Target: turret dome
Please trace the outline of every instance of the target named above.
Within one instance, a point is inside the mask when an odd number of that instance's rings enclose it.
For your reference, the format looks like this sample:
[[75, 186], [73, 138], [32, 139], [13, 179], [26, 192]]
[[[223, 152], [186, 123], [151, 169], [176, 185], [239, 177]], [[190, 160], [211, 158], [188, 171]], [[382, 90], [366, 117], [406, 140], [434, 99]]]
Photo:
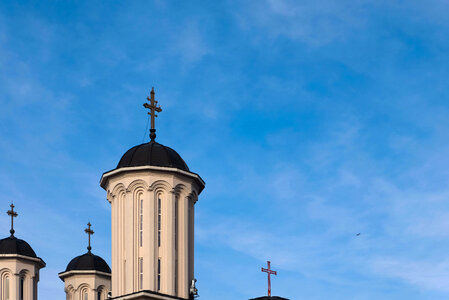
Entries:
[[78, 256], [71, 260], [66, 269], [65, 272], [82, 270], [85, 271], [98, 271], [106, 273], [111, 273], [111, 269], [104, 259], [99, 256], [95, 255], [90, 251], [80, 256]]
[[11, 236], [0, 240], [0, 254], [14, 254], [37, 258], [36, 254], [32, 248], [26, 241], [19, 239], [14, 236]]
[[152, 139], [149, 143], [145, 143], [134, 147], [128, 150], [122, 157], [117, 165], [117, 169], [125, 167], [150, 166], [166, 167], [175, 168], [185, 171], [189, 171], [189, 168], [185, 162], [177, 152], [171, 148], [158, 143], [153, 140]]

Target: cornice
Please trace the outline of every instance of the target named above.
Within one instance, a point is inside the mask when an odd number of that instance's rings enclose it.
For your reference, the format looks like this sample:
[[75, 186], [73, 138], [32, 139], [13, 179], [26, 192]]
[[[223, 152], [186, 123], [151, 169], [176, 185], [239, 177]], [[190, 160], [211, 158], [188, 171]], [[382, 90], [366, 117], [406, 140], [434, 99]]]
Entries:
[[205, 182], [199, 175], [195, 173], [182, 170], [175, 168], [166, 167], [150, 166], [140, 166], [136, 167], [127, 167], [116, 169], [103, 173], [103, 174], [100, 180], [100, 186], [106, 190], [107, 181], [110, 177], [126, 172], [130, 172], [147, 171], [145, 170], [152, 171], [159, 171], [173, 173], [183, 175], [191, 178], [195, 180], [198, 185], [199, 191], [198, 193], [199, 195], [205, 186]]
[[58, 273], [58, 275], [60, 278], [60, 279], [64, 281], [64, 279], [70, 276], [81, 275], [95, 275], [102, 276], [110, 278], [112, 274], [108, 273], [94, 270], [70, 270], [72, 271], [62, 272]]
[[21, 259], [33, 262], [37, 264], [39, 268], [43, 268], [47, 265], [46, 264], [41, 258], [37, 257], [31, 257], [23, 255], [15, 254], [0, 254], [0, 259], [10, 259], [12, 258]]

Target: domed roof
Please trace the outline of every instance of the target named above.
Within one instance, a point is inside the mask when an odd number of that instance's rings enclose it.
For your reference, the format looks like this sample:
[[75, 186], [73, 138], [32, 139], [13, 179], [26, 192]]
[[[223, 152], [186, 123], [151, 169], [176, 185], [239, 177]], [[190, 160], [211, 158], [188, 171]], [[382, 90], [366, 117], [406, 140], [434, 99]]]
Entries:
[[151, 140], [149, 143], [142, 144], [134, 147], [128, 150], [122, 157], [117, 165], [117, 169], [125, 167], [147, 166], [151, 166], [168, 167], [175, 168], [186, 171], [190, 171], [187, 165], [178, 153], [174, 150], [168, 147]]
[[26, 241], [19, 239], [12, 235], [12, 236], [0, 240], [0, 254], [14, 254], [37, 258], [36, 254], [29, 244]]
[[107, 263], [99, 256], [92, 254], [90, 251], [86, 253], [71, 260], [66, 269], [65, 272], [76, 270], [90, 270], [103, 272], [107, 273], [111, 273], [111, 270]]

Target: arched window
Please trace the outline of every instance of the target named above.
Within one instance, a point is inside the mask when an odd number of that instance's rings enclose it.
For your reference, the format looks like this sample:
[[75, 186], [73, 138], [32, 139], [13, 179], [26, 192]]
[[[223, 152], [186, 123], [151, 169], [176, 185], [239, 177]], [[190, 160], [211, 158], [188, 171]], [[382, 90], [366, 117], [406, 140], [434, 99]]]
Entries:
[[143, 245], [143, 200], [142, 195], [140, 195], [139, 220], [139, 244], [141, 248]]
[[20, 300], [24, 300], [24, 283], [25, 279], [24, 276], [21, 276], [19, 280], [19, 298]]
[[158, 258], [157, 273], [157, 291], [160, 291], [161, 287], [161, 258]]
[[139, 289], [142, 290], [143, 288], [143, 259], [141, 256], [139, 259]]
[[97, 288], [96, 300], [104, 300], [105, 298], [105, 290], [103, 286], [101, 286]]
[[179, 220], [178, 222], [179, 216], [179, 198], [177, 195], [175, 198], [175, 212], [174, 217], [175, 237], [175, 250], [178, 250], [178, 226]]
[[157, 198], [158, 198], [157, 202], [158, 210], [158, 228], [157, 226], [158, 232], [158, 247], [162, 246], [161, 245], [161, 228], [162, 216], [161, 198], [161, 194], [158, 194]]
[[175, 261], [175, 274], [174, 278], [175, 290], [175, 295], [178, 295], [178, 278], [179, 274], [178, 276], [179, 271], [178, 266], [178, 259], [176, 256]]

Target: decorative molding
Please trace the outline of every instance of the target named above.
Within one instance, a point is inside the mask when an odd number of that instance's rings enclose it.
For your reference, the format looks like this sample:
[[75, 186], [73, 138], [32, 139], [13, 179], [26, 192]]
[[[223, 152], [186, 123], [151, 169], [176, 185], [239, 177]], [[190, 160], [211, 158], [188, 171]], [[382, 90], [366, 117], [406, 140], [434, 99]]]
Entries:
[[150, 187], [154, 190], [152, 191], [156, 191], [162, 190], [168, 192], [172, 190], [173, 189], [172, 187], [167, 181], [163, 180], [157, 180], [153, 182]]
[[88, 283], [83, 282], [83, 283], [80, 284], [76, 289], [76, 291], [80, 291], [81, 292], [85, 291], [88, 292], [88, 290], [92, 290], [92, 289]]
[[38, 258], [32, 257], [16, 254], [0, 254], [0, 260], [3, 259], [8, 259], [13, 258], [26, 260], [31, 261], [37, 264], [39, 268], [39, 269], [45, 267], [46, 265], [46, 264], [41, 258], [37, 257]]
[[117, 186], [116, 184], [112, 190], [111, 194], [115, 195], [119, 195], [121, 192], [125, 192], [126, 190], [126, 189], [123, 183], [118, 183]]
[[128, 185], [127, 191], [128, 190], [133, 192], [137, 189], [140, 188], [144, 189], [148, 189], [148, 183], [141, 179], [137, 179], [133, 181]]
[[117, 169], [112, 170], [104, 173], [100, 180], [100, 186], [106, 189], [107, 187], [108, 178], [115, 175], [125, 172], [144, 171], [148, 170], [151, 171], [160, 171], [174, 173], [192, 178], [198, 184], [198, 188], [200, 192], [204, 189], [205, 183], [201, 177], [197, 174], [192, 172], [185, 171], [175, 168], [166, 167], [148, 166], [141, 166], [137, 167], [128, 167]]
[[178, 195], [180, 195], [184, 193], [187, 194], [189, 191], [186, 185], [185, 185], [181, 183], [179, 184], [177, 184], [174, 189]]
[[191, 201], [192, 199], [195, 205], [198, 200], [198, 195], [195, 189], [193, 189], [189, 194], [188, 196]]

